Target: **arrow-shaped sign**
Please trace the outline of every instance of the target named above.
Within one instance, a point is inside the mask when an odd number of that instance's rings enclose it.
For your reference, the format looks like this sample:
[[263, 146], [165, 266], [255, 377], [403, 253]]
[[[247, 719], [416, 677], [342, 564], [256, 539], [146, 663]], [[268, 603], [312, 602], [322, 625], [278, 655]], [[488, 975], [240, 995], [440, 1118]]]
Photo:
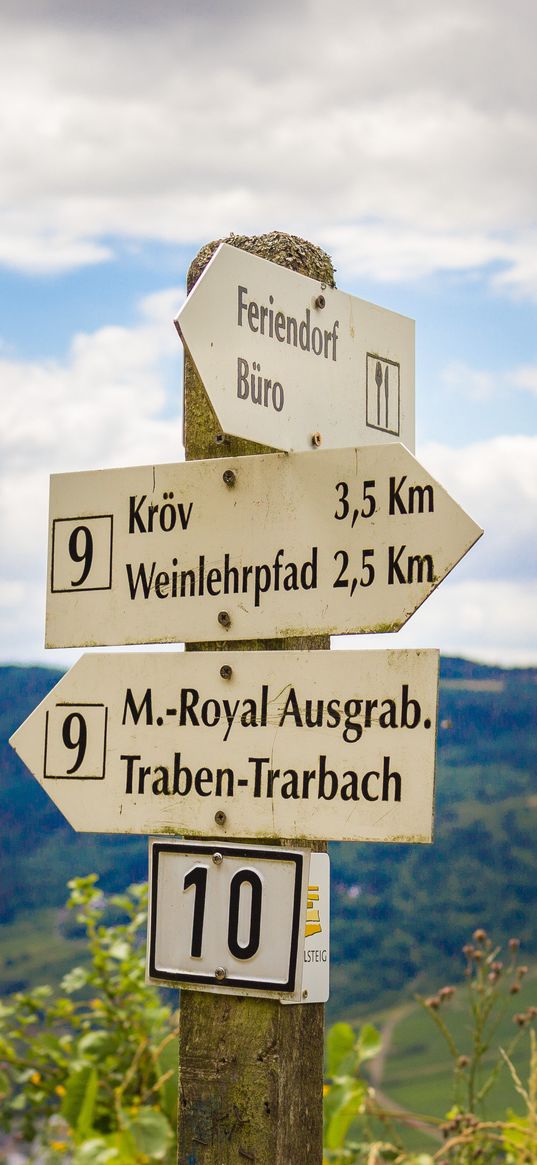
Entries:
[[398, 630], [480, 536], [481, 530], [402, 445], [386, 445], [356, 449], [268, 455], [53, 476], [51, 480], [47, 620], [47, 647], [286, 637], [295, 635]]
[[333, 288], [227, 244], [221, 244], [179, 312], [175, 325], [189, 351], [224, 431], [279, 449], [304, 450], [321, 441], [324, 449], [399, 441], [414, 451], [414, 321]]
[[225, 652], [217, 653], [88, 654], [81, 658], [11, 738], [11, 744], [73, 827], [81, 831], [190, 834], [201, 836], [399, 841], [430, 841], [432, 826], [437, 700], [438, 651], [330, 652]]

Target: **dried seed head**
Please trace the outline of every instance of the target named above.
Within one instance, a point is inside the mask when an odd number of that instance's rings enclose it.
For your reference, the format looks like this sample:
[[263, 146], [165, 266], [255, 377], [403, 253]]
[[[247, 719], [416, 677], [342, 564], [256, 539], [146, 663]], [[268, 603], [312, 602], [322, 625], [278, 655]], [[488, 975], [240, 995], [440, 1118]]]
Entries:
[[474, 941], [482, 943], [486, 940], [487, 936], [486, 932], [483, 928], [479, 928], [474, 931], [473, 936]]
[[512, 952], [516, 952], [520, 946], [520, 940], [517, 938], [511, 938], [508, 944], [509, 948]]

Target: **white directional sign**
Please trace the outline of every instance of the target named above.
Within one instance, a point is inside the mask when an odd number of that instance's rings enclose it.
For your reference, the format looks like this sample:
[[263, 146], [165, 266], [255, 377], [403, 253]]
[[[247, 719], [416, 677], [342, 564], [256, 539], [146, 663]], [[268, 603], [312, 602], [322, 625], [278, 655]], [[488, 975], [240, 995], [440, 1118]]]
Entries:
[[303, 634], [397, 631], [483, 533], [402, 445], [291, 453], [60, 475], [51, 477], [46, 645], [52, 647], [284, 637]]
[[310, 449], [316, 433], [326, 448], [399, 441], [414, 451], [414, 321], [357, 298], [227, 244], [221, 244], [177, 316], [176, 325], [195, 364], [224, 431], [285, 451]]
[[287, 997], [289, 1002], [302, 1002], [302, 982], [306, 908], [310, 854], [306, 851], [233, 844], [186, 842], [156, 839], [150, 843], [150, 908], [148, 924], [147, 978], [151, 982], [225, 993]]
[[238, 652], [85, 654], [10, 739], [11, 744], [70, 823], [79, 831], [194, 835], [199, 836], [428, 842], [432, 832], [437, 702], [438, 651], [322, 652]]

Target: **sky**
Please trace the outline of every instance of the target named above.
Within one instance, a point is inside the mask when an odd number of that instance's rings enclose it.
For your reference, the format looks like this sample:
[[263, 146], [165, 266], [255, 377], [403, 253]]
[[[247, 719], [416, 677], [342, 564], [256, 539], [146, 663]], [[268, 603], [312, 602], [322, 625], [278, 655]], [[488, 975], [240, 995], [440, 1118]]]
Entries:
[[1, 17], [0, 130], [0, 662], [72, 666], [80, 651], [43, 649], [49, 473], [181, 460], [182, 349], [172, 321], [183, 301], [186, 269], [203, 243], [227, 235], [282, 230], [316, 242], [332, 256], [340, 289], [416, 319], [416, 455], [485, 531], [482, 539], [397, 635], [334, 638], [333, 647], [438, 647], [445, 653], [503, 665], [537, 664], [536, 539], [537, 463], [537, 70], [537, 5], [524, 0], [337, 0], [257, 5], [240, 0], [92, 0], [3, 0]]

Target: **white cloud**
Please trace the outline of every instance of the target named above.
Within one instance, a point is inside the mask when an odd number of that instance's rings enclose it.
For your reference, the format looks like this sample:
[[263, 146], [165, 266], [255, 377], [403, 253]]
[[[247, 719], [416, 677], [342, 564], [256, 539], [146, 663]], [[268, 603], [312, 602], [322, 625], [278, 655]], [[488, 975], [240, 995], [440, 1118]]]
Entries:
[[8, 268], [13, 268], [23, 273], [34, 274], [61, 273], [75, 268], [98, 264], [110, 258], [112, 253], [110, 248], [99, 243], [79, 237], [76, 233], [70, 236], [60, 231], [46, 229], [45, 223], [41, 231], [23, 218], [12, 230], [10, 220], [12, 216], [7, 213], [1, 216], [3, 229], [0, 239], [0, 264]]
[[514, 369], [511, 378], [514, 385], [518, 388], [536, 394], [537, 392], [537, 365], [533, 364], [529, 364], [520, 366]]
[[3, 193], [0, 203], [0, 262], [25, 271], [57, 271], [105, 259], [118, 236], [193, 243], [233, 231], [249, 233], [281, 227], [314, 238], [334, 250], [339, 270], [397, 280], [437, 271], [494, 268], [497, 287], [527, 295], [537, 294], [537, 239], [533, 227], [537, 189], [534, 49], [537, 15], [531, 0], [515, 0], [507, 9], [501, 0], [452, 0], [432, 6], [420, 0], [386, 0], [375, 7], [351, 0], [336, 0], [331, 6], [311, 0], [283, 9], [283, 5], [155, 3], [148, 14], [141, 3], [120, 6], [55, 3], [5, 6], [0, 94], [5, 121], [0, 141]]
[[537, 502], [537, 436], [498, 436], [488, 441], [472, 443], [461, 449], [454, 449], [432, 442], [419, 450], [419, 459], [436, 478], [484, 529], [484, 536], [457, 570], [458, 579], [500, 580], [507, 582], [537, 583], [537, 549], [536, 526]]
[[394, 282], [426, 276], [432, 272], [453, 272], [472, 271], [488, 267], [499, 260], [508, 259], [508, 252], [504, 244], [500, 245], [486, 234], [464, 230], [431, 229], [425, 218], [421, 226], [417, 223], [391, 222], [385, 219], [381, 222], [369, 220], [363, 223], [342, 225], [333, 223], [321, 229], [319, 237], [331, 254], [340, 277], [360, 275]]
[[534, 583], [500, 582], [491, 580], [459, 582], [455, 571], [423, 605], [396, 635], [334, 637], [331, 646], [336, 649], [440, 648], [443, 654], [460, 656], [503, 666], [535, 666], [537, 658], [537, 608]]
[[92, 334], [79, 333], [73, 337], [66, 359], [39, 364], [0, 358], [0, 377], [5, 398], [0, 446], [5, 473], [32, 473], [42, 462], [53, 472], [93, 465], [132, 464], [145, 448], [145, 460], [151, 460], [157, 449], [162, 460], [165, 450], [177, 454], [180, 435], [173, 432], [173, 422], [159, 418], [167, 404], [166, 385], [174, 371], [177, 378], [177, 409], [180, 403], [180, 385], [179, 376], [181, 349], [173, 323], [182, 297], [173, 289], [147, 298], [142, 302], [140, 323], [133, 328], [106, 326]]
[[495, 396], [498, 390], [498, 385], [502, 380], [501, 375], [493, 373], [487, 370], [481, 370], [473, 368], [461, 361], [452, 361], [443, 371], [442, 378], [443, 383], [452, 391], [462, 393], [466, 396], [478, 401], [485, 401]]
[[[4, 657], [38, 656], [43, 635], [41, 618], [45, 588], [48, 479], [50, 473], [96, 468], [181, 460], [182, 455], [181, 408], [181, 347], [173, 323], [181, 298], [175, 289], [145, 298], [140, 307], [140, 321], [134, 328], [105, 327], [92, 334], [75, 335], [65, 359], [42, 364], [0, 358], [3, 422], [0, 434], [0, 539], [3, 549], [0, 571], [0, 623]], [[176, 408], [170, 412], [169, 401], [175, 394]]]
[[459, 359], [447, 364], [441, 375], [441, 382], [450, 392], [478, 402], [484, 402], [511, 397], [513, 389], [533, 395], [537, 394], [537, 364], [530, 363], [516, 366], [506, 370], [476, 368]]

